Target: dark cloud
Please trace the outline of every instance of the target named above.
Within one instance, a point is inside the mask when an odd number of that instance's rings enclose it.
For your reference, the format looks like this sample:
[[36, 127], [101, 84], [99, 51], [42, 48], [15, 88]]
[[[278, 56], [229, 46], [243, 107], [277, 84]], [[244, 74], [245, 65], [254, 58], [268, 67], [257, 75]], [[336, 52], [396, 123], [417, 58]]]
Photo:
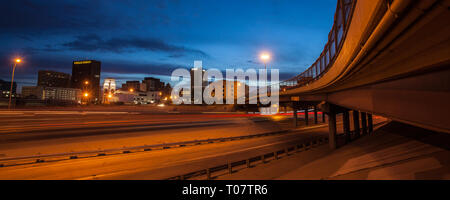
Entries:
[[63, 47], [67, 47], [71, 50], [86, 51], [99, 51], [120, 53], [125, 52], [131, 52], [139, 50], [154, 51], [166, 52], [171, 53], [171, 57], [180, 57], [186, 54], [192, 54], [199, 55], [203, 57], [209, 57], [206, 53], [200, 50], [188, 48], [180, 46], [169, 44], [159, 39], [151, 38], [131, 37], [133, 36], [125, 37], [113, 37], [109, 39], [104, 39], [96, 34], [88, 34], [86, 35], [77, 36], [75, 40], [62, 44]]

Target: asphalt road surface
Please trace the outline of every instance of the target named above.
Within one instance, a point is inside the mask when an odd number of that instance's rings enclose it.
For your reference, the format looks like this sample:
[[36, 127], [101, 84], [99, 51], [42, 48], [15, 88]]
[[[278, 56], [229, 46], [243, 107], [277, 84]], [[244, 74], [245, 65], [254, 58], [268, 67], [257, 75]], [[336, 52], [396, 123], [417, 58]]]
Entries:
[[[268, 116], [223, 113], [189, 114], [144, 114], [137, 112], [90, 112], [57, 111], [53, 112], [38, 112], [4, 113], [0, 114], [0, 165], [2, 160], [37, 155], [64, 153], [73, 153], [85, 151], [100, 151], [113, 148], [125, 148], [142, 145], [148, 145], [217, 138], [222, 138], [263, 133], [277, 132], [292, 129], [292, 122], [288, 115]], [[59, 161], [0, 167], [0, 179], [163, 179], [192, 171], [199, 170], [269, 152], [304, 142], [318, 136], [327, 136], [328, 128], [325, 124], [313, 125], [306, 127], [302, 126], [298, 129], [282, 134], [215, 143], [141, 152], [73, 159]], [[338, 130], [343, 129], [338, 122]]]

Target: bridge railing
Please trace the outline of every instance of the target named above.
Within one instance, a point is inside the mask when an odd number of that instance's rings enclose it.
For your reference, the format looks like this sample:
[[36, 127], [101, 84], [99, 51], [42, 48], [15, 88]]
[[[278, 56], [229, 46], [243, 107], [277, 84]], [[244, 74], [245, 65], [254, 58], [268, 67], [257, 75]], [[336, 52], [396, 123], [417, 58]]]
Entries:
[[284, 91], [288, 89], [296, 88], [301, 86], [306, 85], [320, 78], [327, 71], [334, 61], [336, 57], [339, 53], [342, 47], [343, 42], [348, 30], [349, 24], [356, 2], [356, 0], [338, 0], [337, 8], [335, 13], [333, 26], [328, 36], [328, 41], [325, 46], [323, 51], [315, 62], [306, 70], [293, 78], [280, 82], [280, 89]]

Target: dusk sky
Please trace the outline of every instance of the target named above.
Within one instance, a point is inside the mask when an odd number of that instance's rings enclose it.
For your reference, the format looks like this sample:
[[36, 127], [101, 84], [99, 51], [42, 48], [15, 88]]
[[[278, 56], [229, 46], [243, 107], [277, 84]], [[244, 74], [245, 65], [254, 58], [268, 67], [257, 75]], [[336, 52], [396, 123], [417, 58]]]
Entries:
[[10, 81], [12, 61], [15, 57], [21, 57], [24, 61], [16, 70], [16, 81], [21, 85], [36, 85], [38, 70], [51, 70], [71, 73], [72, 61], [90, 59], [102, 61], [102, 79], [108, 77], [116, 78], [119, 84], [127, 80], [140, 80], [149, 76], [160, 78], [167, 83], [173, 70], [180, 67], [187, 68], [192, 67], [194, 60], [202, 60], [204, 68], [216, 68], [220, 69], [233, 68], [264, 68], [258, 57], [261, 51], [271, 52], [273, 57], [268, 66], [280, 69], [280, 80], [286, 79], [300, 73], [312, 64], [321, 52], [327, 40], [327, 36], [331, 28], [336, 7], [336, 0], [306, 1], [278, 0], [258, 1], [229, 0], [225, 1], [212, 0], [208, 1], [182, 0], [165, 1], [131, 0], [81, 0], [65, 1], [45, 0], [39, 1], [23, 0], [1, 2], [0, 37], [0, 79]]

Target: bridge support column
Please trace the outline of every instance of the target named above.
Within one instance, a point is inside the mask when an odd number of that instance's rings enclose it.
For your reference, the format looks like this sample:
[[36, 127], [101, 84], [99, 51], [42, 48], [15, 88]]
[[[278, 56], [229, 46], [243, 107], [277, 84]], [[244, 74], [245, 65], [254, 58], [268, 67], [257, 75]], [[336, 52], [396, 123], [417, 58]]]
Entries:
[[354, 127], [355, 137], [359, 137], [360, 135], [360, 126], [359, 115], [359, 111], [354, 110], [352, 111], [353, 113], [353, 121]]
[[318, 124], [317, 108], [317, 107], [315, 104], [314, 109], [314, 124]]
[[367, 121], [366, 114], [365, 112], [361, 112], [361, 120], [362, 130], [362, 134], [365, 135], [367, 134]]
[[305, 124], [306, 126], [309, 125], [309, 118], [308, 111], [308, 107], [306, 107], [304, 113], [305, 120]]
[[298, 127], [297, 126], [297, 110], [294, 106], [293, 109], [293, 120], [294, 128]]
[[373, 123], [372, 114], [367, 114], [368, 127], [368, 131], [370, 135], [373, 131]]
[[336, 149], [337, 145], [337, 141], [336, 134], [337, 136], [336, 123], [336, 114], [334, 110], [331, 110], [328, 114], [329, 132], [329, 146], [331, 150]]
[[325, 123], [326, 122], [325, 117], [325, 112], [322, 111], [322, 122]]
[[343, 131], [345, 135], [345, 142], [348, 143], [351, 141], [350, 128], [350, 123], [349, 112], [350, 111], [346, 110], [344, 111], [343, 112]]

